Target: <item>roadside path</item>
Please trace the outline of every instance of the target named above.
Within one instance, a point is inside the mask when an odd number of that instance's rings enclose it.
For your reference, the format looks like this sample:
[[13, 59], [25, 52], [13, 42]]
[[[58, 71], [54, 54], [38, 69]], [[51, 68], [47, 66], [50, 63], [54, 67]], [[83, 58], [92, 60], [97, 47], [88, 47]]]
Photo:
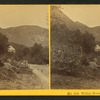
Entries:
[[[38, 65], [34, 65], [30, 64], [30, 68], [32, 69], [34, 74], [37, 75], [38, 79], [39, 78], [41, 82], [40, 85], [41, 83], [44, 89], [48, 89], [49, 87], [49, 75], [46, 75], [45, 72], [46, 71], [43, 67], [42, 69], [42, 66], [37, 67], [39, 66]], [[48, 67], [48, 69], [49, 69], [49, 68]]]

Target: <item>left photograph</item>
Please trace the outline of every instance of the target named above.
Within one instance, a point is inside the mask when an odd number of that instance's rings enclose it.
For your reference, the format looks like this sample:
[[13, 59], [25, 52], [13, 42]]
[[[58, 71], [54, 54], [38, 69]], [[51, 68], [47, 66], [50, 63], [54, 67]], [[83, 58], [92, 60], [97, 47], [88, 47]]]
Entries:
[[24, 90], [43, 89], [49, 89], [49, 26], [48, 21], [49, 23], [48, 16], [48, 6], [42, 5], [1, 5], [0, 8], [0, 90]]

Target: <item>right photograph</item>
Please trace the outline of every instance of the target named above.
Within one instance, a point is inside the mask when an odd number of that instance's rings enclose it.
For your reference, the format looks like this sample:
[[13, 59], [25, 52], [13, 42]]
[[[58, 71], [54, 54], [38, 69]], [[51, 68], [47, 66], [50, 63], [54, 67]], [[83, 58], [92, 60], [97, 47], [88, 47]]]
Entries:
[[51, 35], [51, 89], [100, 89], [100, 5], [62, 5], [54, 6], [54, 5], [50, 7], [50, 21], [51, 31], [50, 29]]

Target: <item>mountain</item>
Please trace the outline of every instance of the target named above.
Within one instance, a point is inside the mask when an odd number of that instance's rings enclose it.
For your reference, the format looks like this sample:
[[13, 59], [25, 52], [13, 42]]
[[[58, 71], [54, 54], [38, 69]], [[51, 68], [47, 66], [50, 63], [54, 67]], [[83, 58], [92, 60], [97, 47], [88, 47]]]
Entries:
[[86, 31], [92, 34], [93, 34], [94, 38], [95, 36], [96, 41], [100, 41], [100, 26], [94, 27], [92, 27], [92, 28], [84, 24], [77, 21], [75, 22], [71, 19], [65, 14], [64, 14], [58, 6], [51, 6], [51, 19], [54, 25], [55, 24], [62, 24], [66, 25], [66, 26], [68, 29], [73, 31], [74, 30], [78, 29], [83, 33]]
[[50, 9], [51, 15], [50, 13], [51, 17], [50, 15], [51, 19], [51, 22], [53, 22], [53, 24], [66, 24], [69, 29], [73, 28], [74, 24], [73, 26], [74, 22], [67, 16], [56, 6], [51, 6], [51, 11]]
[[33, 25], [25, 25], [16, 27], [5, 28], [7, 29], [0, 28], [0, 33], [6, 35], [8, 38], [10, 43], [11, 42], [21, 44], [29, 47], [34, 45], [35, 42], [36, 44], [36, 42], [43, 45], [44, 46], [48, 46], [49, 42], [48, 43], [49, 39], [49, 33], [47, 29], [37, 26]]

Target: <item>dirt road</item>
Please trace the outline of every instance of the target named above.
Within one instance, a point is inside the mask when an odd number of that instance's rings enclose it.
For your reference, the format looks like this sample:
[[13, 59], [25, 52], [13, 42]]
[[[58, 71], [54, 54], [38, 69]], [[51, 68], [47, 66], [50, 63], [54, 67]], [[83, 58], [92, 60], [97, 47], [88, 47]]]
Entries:
[[[41, 89], [48, 89], [49, 87], [49, 65], [38, 65], [30, 64], [30, 68], [23, 68], [17, 71], [16, 70], [12, 70], [12, 68], [8, 69], [10, 67], [7, 65], [3, 67], [0, 67], [1, 69], [0, 68], [1, 73], [0, 76], [1, 74], [0, 79], [0, 90], [14, 90], [12, 89], [17, 90], [26, 90]], [[1, 80], [1, 76], [3, 77]], [[33, 74], [32, 72], [33, 70]], [[14, 77], [15, 76], [17, 77]]]
[[40, 85], [41, 83], [44, 89], [48, 89], [49, 87], [49, 67], [46, 66], [48, 65], [44, 65], [38, 66], [40, 65], [34, 65], [30, 64], [30, 68], [32, 69], [34, 74], [38, 77], [41, 82]]

